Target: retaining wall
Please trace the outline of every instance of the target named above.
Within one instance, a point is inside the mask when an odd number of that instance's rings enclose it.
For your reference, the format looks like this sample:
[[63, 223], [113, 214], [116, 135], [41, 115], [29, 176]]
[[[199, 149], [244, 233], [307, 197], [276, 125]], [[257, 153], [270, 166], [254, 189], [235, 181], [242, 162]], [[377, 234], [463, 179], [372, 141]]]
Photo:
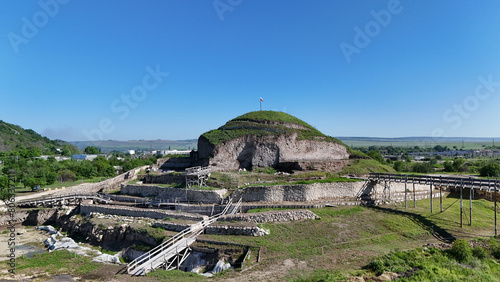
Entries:
[[[286, 202], [334, 202], [338, 204], [343, 204], [355, 201], [370, 199], [374, 201], [401, 200], [399, 195], [404, 194], [405, 188], [404, 183], [390, 183], [390, 189], [385, 189], [384, 185], [374, 182], [367, 181], [363, 182], [343, 182], [304, 184], [290, 185], [262, 186], [252, 186], [234, 191], [230, 196], [234, 200], [241, 198], [243, 202], [281, 203]], [[186, 195], [188, 201], [192, 202], [208, 204], [219, 204], [224, 198], [227, 193], [227, 189], [211, 190], [199, 190], [191, 189], [171, 188], [152, 185], [137, 185], [123, 184], [121, 188], [121, 193], [136, 195], [157, 197], [167, 201], [186, 200]], [[429, 197], [430, 190], [429, 185], [415, 184], [415, 190], [420, 199]], [[413, 191], [413, 185], [409, 183], [406, 187], [410, 198]]]
[[[369, 197], [373, 199], [382, 198], [390, 192], [392, 194], [404, 193], [405, 187], [404, 183], [390, 183], [390, 189], [384, 191], [384, 186], [374, 182], [345, 182], [323, 183], [288, 185], [266, 186], [253, 186], [236, 191], [230, 196], [234, 199], [238, 199], [241, 197], [243, 202], [264, 202], [268, 203], [285, 202], [306, 202], [328, 200], [336, 199], [355, 200], [359, 197]], [[415, 190], [419, 192], [430, 190], [428, 185], [415, 184]], [[413, 188], [410, 183], [406, 189], [411, 192]]]
[[135, 217], [145, 217], [157, 219], [163, 219], [168, 217], [176, 219], [197, 221], [201, 221], [208, 216], [201, 216], [203, 215], [190, 214], [179, 212], [171, 212], [164, 210], [148, 209], [134, 208], [132, 207], [120, 208], [108, 206], [86, 205], [81, 204], [80, 207], [80, 213], [87, 215], [93, 212], [98, 213], [116, 215]]
[[209, 190], [202, 190], [190, 189], [176, 188], [164, 187], [152, 185], [141, 185], [121, 184], [121, 194], [139, 195], [145, 197], [156, 197], [164, 200], [173, 202], [178, 199], [185, 201], [187, 196], [187, 201], [194, 202], [200, 202], [208, 204], [215, 203], [220, 203], [224, 198], [227, 192], [227, 189]]
[[[70, 187], [67, 189], [58, 191], [53, 194], [53, 196], [60, 196], [74, 194], [76, 193], [81, 194], [85, 194], [96, 193], [101, 190], [108, 191], [114, 189], [119, 188], [121, 183], [132, 180], [136, 178], [139, 171], [148, 167], [149, 166], [144, 166], [126, 172], [119, 175], [113, 178], [109, 179], [96, 183], [84, 183], [76, 186]], [[68, 189], [72, 187], [74, 189]]]
[[[184, 175], [174, 174], [163, 174], [159, 175], [149, 174], [143, 176], [143, 183], [149, 183], [147, 184], [157, 183], [162, 184], [181, 183], [186, 183], [185, 177]], [[141, 178], [141, 176], [138, 177]]]

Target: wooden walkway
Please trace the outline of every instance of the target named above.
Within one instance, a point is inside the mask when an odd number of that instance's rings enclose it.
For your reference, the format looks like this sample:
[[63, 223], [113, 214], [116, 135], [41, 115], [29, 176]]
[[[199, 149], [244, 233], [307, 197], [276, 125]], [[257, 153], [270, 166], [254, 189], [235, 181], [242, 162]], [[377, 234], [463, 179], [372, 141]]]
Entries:
[[368, 179], [371, 181], [386, 181], [391, 182], [423, 184], [430, 185], [453, 188], [458, 188], [473, 189], [483, 191], [494, 192], [495, 190], [499, 191], [499, 182], [495, 179], [481, 179], [469, 177], [470, 178], [458, 177], [444, 177], [440, 176], [418, 175], [392, 174], [371, 173]]
[[472, 201], [475, 193], [484, 194], [485, 198], [494, 202], [494, 234], [498, 237], [497, 216], [498, 210], [497, 203], [499, 196], [499, 184], [497, 178], [493, 179], [485, 179], [458, 177], [448, 177], [424, 175], [387, 174], [371, 173], [367, 180], [378, 183], [383, 182], [384, 190], [385, 194], [388, 190], [390, 196], [390, 183], [393, 182], [405, 183], [405, 193], [404, 198], [405, 208], [407, 208], [407, 197], [408, 189], [406, 189], [407, 184], [413, 184], [413, 202], [415, 208], [415, 191], [414, 184], [418, 184], [429, 185], [430, 189], [430, 206], [431, 214], [433, 211], [433, 187], [439, 190], [440, 212], [443, 212], [442, 193], [443, 188], [448, 189], [453, 188], [456, 192], [460, 191], [460, 226], [463, 227], [463, 217], [468, 215], [464, 211], [463, 199], [464, 191], [469, 193], [469, 213], [468, 217], [469, 225], [472, 226]]
[[231, 210], [232, 202], [232, 198], [230, 200], [222, 212], [218, 214], [205, 219], [185, 229], [171, 238], [128, 264], [127, 269], [128, 274], [136, 276], [141, 275], [145, 275], [149, 272], [156, 269], [161, 268], [168, 270], [178, 269], [190, 253], [190, 245], [194, 243], [196, 239], [204, 230], [208, 226], [217, 220], [221, 216], [227, 214], [235, 214], [241, 205], [241, 198]]

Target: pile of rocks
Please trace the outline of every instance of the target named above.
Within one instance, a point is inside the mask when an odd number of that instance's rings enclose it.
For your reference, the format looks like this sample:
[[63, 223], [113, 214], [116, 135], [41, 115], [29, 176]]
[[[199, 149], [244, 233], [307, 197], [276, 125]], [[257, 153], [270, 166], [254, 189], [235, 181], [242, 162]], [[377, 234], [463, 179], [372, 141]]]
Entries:
[[208, 226], [205, 230], [205, 234], [228, 235], [256, 236], [254, 237], [269, 235], [271, 231], [255, 226], [249, 226], [245, 227], [241, 226], [234, 226], [218, 225], [213, 226]]
[[197, 214], [180, 212], [176, 212], [158, 209], [147, 209], [131, 207], [123, 207], [87, 205], [82, 204], [80, 207], [80, 213], [86, 215], [93, 213], [99, 213], [111, 215], [115, 215], [131, 217], [146, 217], [154, 219], [159, 219], [170, 218], [184, 220], [200, 221], [208, 217]]
[[241, 221], [261, 223], [272, 222], [281, 222], [302, 220], [309, 219], [321, 219], [316, 214], [309, 210], [298, 209], [300, 210], [269, 211], [267, 212], [254, 213], [250, 213], [233, 215], [227, 215], [222, 217], [221, 220], [226, 221]]

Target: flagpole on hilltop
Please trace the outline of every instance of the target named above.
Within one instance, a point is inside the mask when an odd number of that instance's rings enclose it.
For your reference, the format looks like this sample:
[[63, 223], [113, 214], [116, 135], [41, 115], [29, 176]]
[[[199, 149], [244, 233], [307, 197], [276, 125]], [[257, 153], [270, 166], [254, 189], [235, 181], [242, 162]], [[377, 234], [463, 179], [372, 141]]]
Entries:
[[262, 111], [262, 104], [263, 100], [261, 96], [260, 98], [260, 111]]

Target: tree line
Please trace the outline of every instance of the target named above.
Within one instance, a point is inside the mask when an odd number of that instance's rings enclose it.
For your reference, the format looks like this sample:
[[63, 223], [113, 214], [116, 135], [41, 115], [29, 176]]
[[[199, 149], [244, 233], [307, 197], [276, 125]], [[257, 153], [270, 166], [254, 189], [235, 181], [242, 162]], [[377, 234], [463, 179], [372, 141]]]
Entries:
[[[50, 157], [46, 160], [38, 158], [41, 154], [41, 150], [36, 147], [31, 148], [19, 148], [10, 152], [0, 152], [0, 159], [3, 163], [0, 172], [0, 188], [8, 188], [9, 182], [26, 187], [31, 187], [51, 185], [58, 181], [59, 182], [73, 181], [98, 177], [102, 177], [107, 178], [112, 177], [119, 173], [130, 170], [136, 167], [153, 164], [157, 162], [157, 157], [153, 156], [138, 158], [133, 158], [127, 155], [118, 153], [112, 154], [110, 158], [100, 155], [91, 161], [87, 160], [77, 161], [73, 159], [68, 160], [58, 161], [53, 157]], [[85, 151], [88, 152], [98, 152], [97, 148], [88, 146]], [[119, 169], [114, 168], [119, 166]]]
[[402, 160], [394, 161], [389, 159], [385, 160], [378, 150], [372, 150], [365, 153], [369, 156], [382, 164], [390, 165], [398, 172], [430, 173], [438, 171], [477, 174], [484, 177], [490, 176], [491, 177], [496, 177], [500, 176], [500, 159], [479, 160], [473, 161], [458, 157], [451, 160], [446, 160], [441, 163], [439, 162], [443, 160], [441, 156], [430, 157], [426, 158], [422, 161], [414, 162], [409, 156], [404, 154]]

